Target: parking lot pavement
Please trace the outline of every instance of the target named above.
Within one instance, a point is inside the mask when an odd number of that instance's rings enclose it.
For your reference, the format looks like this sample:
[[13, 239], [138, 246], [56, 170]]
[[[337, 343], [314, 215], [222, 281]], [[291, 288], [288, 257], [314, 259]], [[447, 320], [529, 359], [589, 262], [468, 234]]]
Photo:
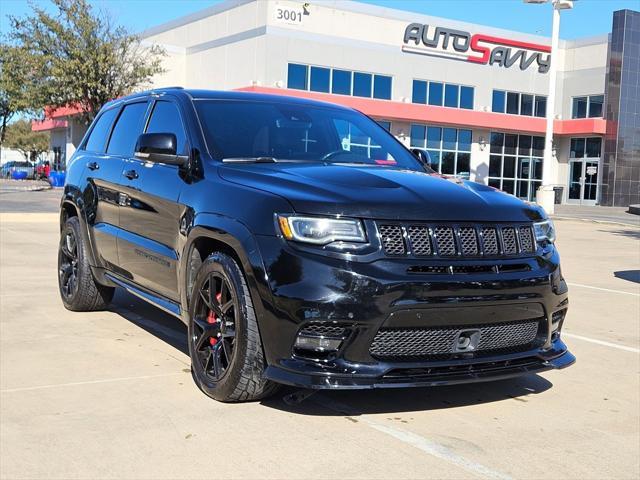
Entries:
[[46, 212], [55, 213], [59, 212], [62, 188], [47, 188], [40, 190], [18, 190], [10, 188], [4, 184], [0, 184], [0, 213], [37, 213]]
[[565, 220], [556, 221], [564, 273], [570, 285], [570, 309], [566, 323], [566, 341], [579, 360], [573, 367], [509, 381], [426, 389], [334, 392], [318, 393], [297, 406], [287, 406], [279, 396], [256, 404], [219, 404], [200, 393], [191, 380], [186, 349], [186, 328], [177, 320], [120, 291], [109, 311], [86, 314], [67, 312], [59, 301], [56, 280], [57, 215], [45, 214], [0, 214], [0, 478], [501, 478], [638, 478], [640, 474], [640, 361], [639, 338], [640, 296], [640, 232], [639, 228]]

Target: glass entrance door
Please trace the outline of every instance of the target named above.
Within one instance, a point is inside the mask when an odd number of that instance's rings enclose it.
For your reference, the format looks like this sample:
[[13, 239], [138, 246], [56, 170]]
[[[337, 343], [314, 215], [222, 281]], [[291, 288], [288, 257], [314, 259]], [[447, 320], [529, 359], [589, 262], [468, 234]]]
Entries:
[[569, 163], [568, 202], [569, 203], [588, 205], [595, 205], [597, 198], [597, 190], [599, 171], [599, 159], [571, 159]]

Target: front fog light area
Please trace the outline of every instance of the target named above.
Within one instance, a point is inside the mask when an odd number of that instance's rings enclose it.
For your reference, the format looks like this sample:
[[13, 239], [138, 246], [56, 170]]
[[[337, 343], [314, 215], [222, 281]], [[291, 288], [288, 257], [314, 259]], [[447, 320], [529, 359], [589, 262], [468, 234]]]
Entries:
[[302, 327], [299, 331], [294, 344], [294, 351], [296, 355], [309, 358], [320, 359], [324, 359], [337, 352], [340, 348], [348, 333], [347, 329], [342, 326], [330, 323], [325, 324], [319, 323], [312, 323]]
[[295, 349], [308, 350], [318, 352], [337, 351], [342, 343], [342, 339], [335, 339], [320, 337], [298, 335], [295, 344]]
[[559, 336], [565, 316], [567, 310], [563, 309], [555, 312], [552, 315], [552, 332], [553, 340]]

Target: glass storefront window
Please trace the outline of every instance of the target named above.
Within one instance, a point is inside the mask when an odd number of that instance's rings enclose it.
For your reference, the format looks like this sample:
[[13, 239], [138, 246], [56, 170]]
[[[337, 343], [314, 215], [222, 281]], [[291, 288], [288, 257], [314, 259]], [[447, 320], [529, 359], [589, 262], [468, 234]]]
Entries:
[[438, 82], [429, 82], [429, 101], [428, 99], [429, 105], [443, 106], [443, 84]]
[[466, 109], [473, 109], [474, 99], [474, 88], [467, 86], [460, 86], [460, 103], [459, 107]]
[[508, 134], [497, 132], [492, 132], [489, 165], [489, 185], [527, 200], [535, 199], [536, 190], [541, 183], [542, 173], [542, 156], [544, 144], [544, 137], [524, 135]]
[[457, 108], [459, 104], [459, 86], [451, 84], [445, 84], [445, 99], [444, 106], [449, 107]]
[[520, 94], [513, 92], [507, 92], [506, 113], [511, 114], [519, 114], [519, 100]]
[[547, 97], [543, 95], [536, 95], [524, 93], [501, 91], [503, 90], [493, 90], [492, 95], [492, 111], [498, 113], [516, 114], [520, 115], [542, 117], [546, 117], [546, 111]]
[[603, 116], [604, 95], [592, 95], [590, 96], [574, 97], [572, 101], [572, 119], [583, 118], [595, 118]]
[[432, 168], [442, 174], [454, 175], [464, 178], [469, 178], [470, 172], [470, 155], [472, 139], [472, 131], [447, 127], [428, 126], [412, 123], [410, 145], [414, 147], [426, 149], [430, 155]]

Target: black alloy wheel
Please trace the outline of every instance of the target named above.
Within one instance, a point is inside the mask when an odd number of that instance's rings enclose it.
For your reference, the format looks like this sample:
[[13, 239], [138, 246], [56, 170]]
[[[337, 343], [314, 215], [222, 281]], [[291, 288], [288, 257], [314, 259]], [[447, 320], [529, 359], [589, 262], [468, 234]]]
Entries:
[[223, 272], [211, 272], [199, 290], [199, 294], [196, 300], [193, 331], [190, 338], [192, 350], [196, 355], [203, 372], [214, 382], [218, 382], [225, 374], [232, 363], [235, 349], [237, 314], [239, 310], [237, 303], [237, 294]]
[[78, 289], [78, 244], [75, 233], [72, 229], [68, 229], [61, 240], [59, 266], [59, 283], [61, 292], [66, 300], [72, 299]]

